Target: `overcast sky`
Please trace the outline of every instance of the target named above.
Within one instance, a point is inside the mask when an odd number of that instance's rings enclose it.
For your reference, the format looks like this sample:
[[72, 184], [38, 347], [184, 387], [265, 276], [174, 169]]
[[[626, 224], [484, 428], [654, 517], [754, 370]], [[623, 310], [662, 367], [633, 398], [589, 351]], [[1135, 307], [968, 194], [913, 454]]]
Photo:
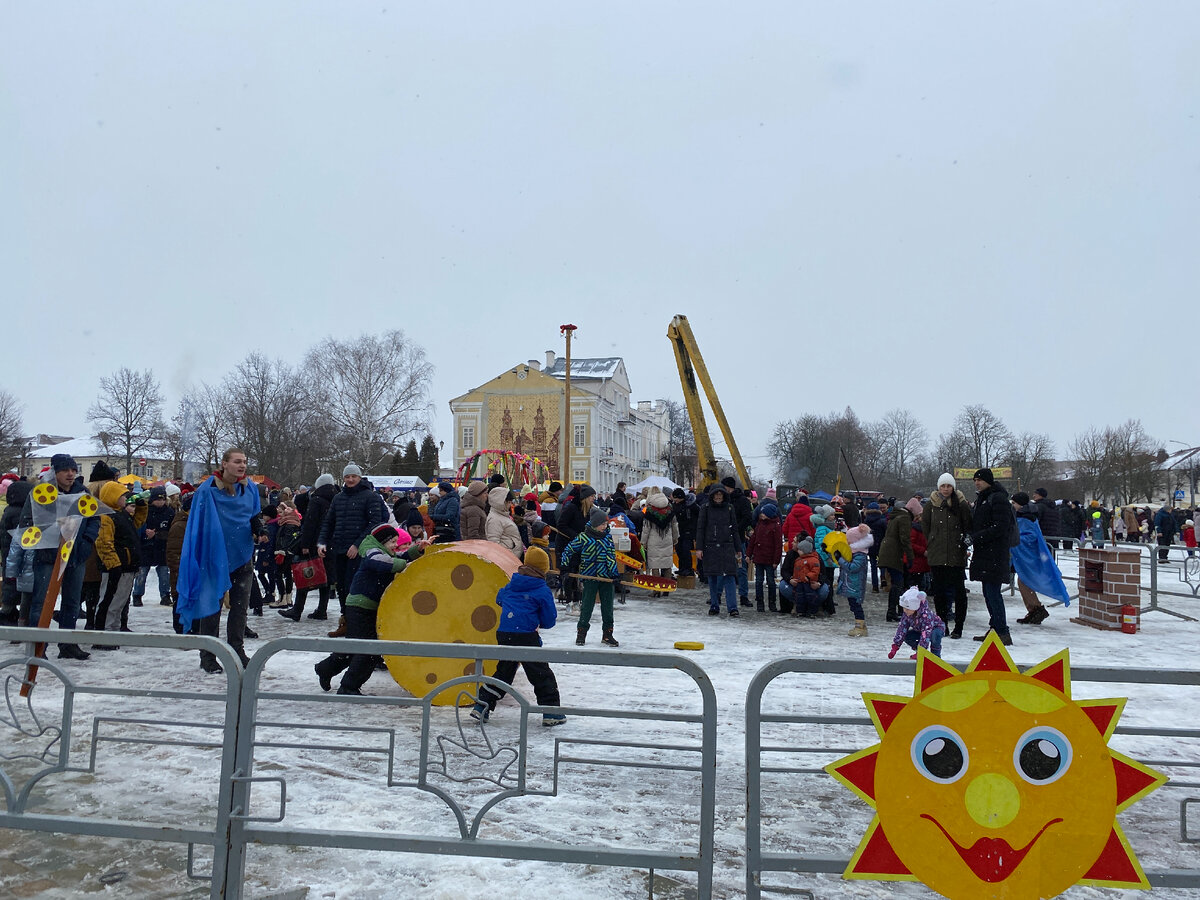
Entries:
[[666, 328], [673, 313], [688, 314], [746, 460], [759, 473], [775, 421], [850, 405], [867, 421], [894, 407], [910, 407], [936, 437], [964, 403], [983, 402], [1015, 429], [1050, 432], [1060, 450], [1084, 428], [1138, 418], [1158, 440], [1200, 444], [1195, 356], [1200, 317], [1200, 2], [704, 3], [322, 3], [6, 3], [0, 13], [0, 280], [6, 335], [2, 385], [26, 401], [25, 430], [82, 435], [98, 378], [122, 365], [154, 368], [173, 407], [187, 384], [217, 380], [254, 348], [296, 362], [317, 338], [401, 326], [435, 362], [436, 435], [450, 444], [449, 399], [550, 348], [562, 353], [559, 324], [576, 323], [576, 356], [624, 356], [636, 399], [682, 398]]

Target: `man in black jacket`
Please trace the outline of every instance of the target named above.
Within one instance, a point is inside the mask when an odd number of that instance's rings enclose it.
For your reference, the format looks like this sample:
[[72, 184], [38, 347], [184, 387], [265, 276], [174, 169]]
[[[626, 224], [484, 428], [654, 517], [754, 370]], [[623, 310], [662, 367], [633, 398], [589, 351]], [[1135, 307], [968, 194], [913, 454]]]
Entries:
[[[729, 503], [735, 515], [739, 538], [744, 543], [754, 523], [753, 505], [743, 489], [737, 486], [736, 480], [730, 475], [722, 480], [722, 484], [729, 489]], [[748, 558], [744, 554], [739, 558], [736, 576], [737, 590], [741, 606], [749, 606], [748, 587]]]
[[334, 497], [322, 524], [317, 549], [319, 557], [325, 558], [327, 554], [332, 554], [334, 572], [332, 576], [338, 587], [339, 604], [343, 615], [354, 574], [358, 566], [358, 544], [377, 526], [387, 521], [387, 511], [382, 499], [374, 490], [370, 482], [362, 478], [361, 468], [351, 462], [343, 469], [343, 490]]
[[1061, 512], [1055, 502], [1049, 499], [1047, 489], [1038, 487], [1033, 494], [1033, 504], [1037, 509], [1037, 518], [1044, 537], [1048, 546], [1056, 551], [1059, 547], [1059, 538], [1063, 536]]
[[[1011, 645], [1012, 641], [1007, 623], [1002, 588], [1010, 579], [1011, 572], [1010, 551], [1010, 535], [1016, 525], [1008, 494], [1003, 487], [996, 484], [991, 468], [981, 468], [974, 474], [974, 483], [978, 493], [974, 504], [972, 521], [970, 579], [981, 582], [984, 598], [990, 615], [989, 630], [994, 631], [1005, 645]], [[975, 637], [978, 642], [986, 639], [986, 633]]]
[[695, 575], [692, 558], [697, 520], [699, 511], [693, 494], [690, 504], [683, 488], [675, 488], [672, 493], [671, 500], [679, 533], [676, 549], [678, 560], [678, 577], [690, 577]]

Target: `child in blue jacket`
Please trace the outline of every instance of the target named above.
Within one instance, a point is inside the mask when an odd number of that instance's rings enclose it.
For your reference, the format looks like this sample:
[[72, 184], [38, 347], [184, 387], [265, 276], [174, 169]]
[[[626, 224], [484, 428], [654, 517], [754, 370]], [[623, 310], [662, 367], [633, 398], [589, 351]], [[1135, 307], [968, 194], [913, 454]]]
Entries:
[[852, 637], [863, 637], [867, 635], [867, 631], [862, 603], [865, 593], [869, 560], [868, 552], [873, 543], [873, 538], [869, 525], [861, 524], [848, 529], [846, 536], [852, 555], [850, 561], [840, 561], [841, 574], [838, 582], [837, 595], [846, 597], [847, 601], [855, 620], [855, 625], [847, 634]]
[[[497, 643], [502, 646], [541, 647], [542, 642], [537, 629], [553, 627], [556, 623], [556, 609], [553, 595], [544, 578], [549, 569], [549, 556], [541, 548], [534, 546], [526, 550], [524, 562], [506, 585], [499, 590], [495, 600], [502, 610], [497, 631]], [[494, 678], [511, 685], [518, 667], [522, 667], [533, 688], [538, 705], [545, 707], [559, 707], [560, 699], [556, 678], [547, 662], [500, 660]], [[482, 684], [471, 716], [485, 722], [506, 692], [497, 686]], [[565, 715], [545, 713], [542, 724], [547, 727], [562, 725], [566, 720]]]

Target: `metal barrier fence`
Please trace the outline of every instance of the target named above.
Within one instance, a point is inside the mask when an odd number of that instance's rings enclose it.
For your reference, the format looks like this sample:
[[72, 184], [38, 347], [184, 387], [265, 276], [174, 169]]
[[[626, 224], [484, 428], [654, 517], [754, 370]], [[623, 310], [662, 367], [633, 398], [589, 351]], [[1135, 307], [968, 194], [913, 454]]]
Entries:
[[[860, 689], [881, 693], [880, 679], [898, 680], [896, 694], [911, 692], [917, 664], [833, 659], [781, 659], [764, 666], [754, 677], [747, 690], [745, 731], [747, 782], [746, 855], [746, 893], [749, 900], [759, 900], [763, 892], [815, 896], [815, 892], [791, 885], [765, 885], [762, 878], [769, 873], [801, 873], [811, 875], [840, 875], [849, 863], [850, 855], [814, 855], [765, 847], [799, 843], [774, 831], [764, 838], [764, 818], [782, 818], [781, 804], [763, 811], [763, 776], [789, 778], [789, 791], [771, 797], [806, 795], [796, 829], [808, 843], [826, 835], [818, 816], [827, 808], [837, 809], [841, 827], [833, 831], [854, 849], [863, 832], [851, 833], [846, 820], [852, 810], [861, 810], [863, 829], [869, 820], [866, 805], [853, 797], [824, 772], [824, 765], [878, 742], [878, 734], [860, 699], [858, 715], [829, 715], [816, 712], [763, 712], [763, 693], [778, 677], [791, 674], [814, 677], [841, 694], [839, 701], [858, 697]], [[1140, 852], [1148, 846], [1160, 856], [1173, 847], [1178, 857], [1194, 860], [1193, 844], [1200, 842], [1200, 834], [1189, 832], [1188, 807], [1200, 803], [1200, 728], [1174, 727], [1173, 706], [1154, 694], [1154, 688], [1166, 685], [1191, 688], [1193, 704], [1200, 695], [1200, 676], [1196, 671], [1071, 667], [1072, 696], [1086, 696], [1095, 684], [1120, 684], [1128, 699], [1125, 724], [1118, 724], [1113, 739], [1128, 742], [1131, 756], [1172, 776], [1169, 782], [1140, 804], [1156, 804], [1158, 830], [1150, 837], [1125, 823], [1125, 831]], [[1153, 887], [1200, 888], [1200, 868], [1170, 867], [1144, 870]], [[793, 703], [822, 702], [811, 684], [788, 685]], [[821, 778], [829, 799], [807, 795], [799, 777]], [[1166, 826], [1172, 799], [1178, 799], [1178, 839]], [[770, 727], [773, 743], [764, 743], [764, 725]], [[847, 676], [861, 676], [857, 683], [836, 683]], [[861, 742], [852, 747], [848, 733], [862, 736]], [[1147, 816], [1140, 816], [1137, 829], [1141, 829]], [[838, 709], [852, 708], [840, 701]], [[831, 739], [818, 740], [830, 731]], [[764, 762], [764, 755], [779, 762]]]
[[[72, 631], [72, 640], [95, 644], [166, 650], [208, 649], [225, 667], [223, 690], [210, 692], [162, 687], [127, 688], [85, 683], [86, 669], [68, 668], [51, 659], [35, 660], [31, 641], [48, 636], [42, 629], [0, 627], [0, 669], [6, 703], [0, 714], [0, 779], [6, 804], [0, 814], [0, 827], [36, 831], [185, 844], [187, 849], [187, 875], [205, 881], [207, 877], [194, 872], [195, 846], [212, 847], [212, 897], [224, 896], [229, 826], [238, 774], [235, 770], [236, 737], [242, 684], [239, 661], [227, 644], [211, 637]], [[219, 765], [210, 775], [217, 785], [207, 811], [211, 823], [180, 827], [180, 812], [138, 802], [136, 789], [146, 790], [150, 772], [130, 772], [127, 757], [115, 767], [107, 748], [115, 746], [131, 749], [195, 747], [219, 751]], [[77, 740], [75, 713], [86, 714], [91, 698], [123, 698], [133, 709], [134, 715], [92, 715], [88, 738]], [[26, 665], [37, 661], [37, 685], [27, 698], [20, 697], [19, 688], [26, 678]], [[119, 814], [107, 800], [126, 785], [131, 795], [127, 813]], [[94, 804], [95, 815], [82, 815], [87, 799], [101, 793], [105, 802]], [[175, 718], [162, 713], [175, 705], [188, 707]], [[27, 641], [18, 647], [8, 646], [9, 641]], [[53, 811], [38, 812], [39, 802]], [[207, 741], [202, 735], [220, 732]], [[210, 709], [218, 717], [204, 716]]]
[[[603, 650], [573, 650], [312, 638], [285, 638], [269, 641], [255, 653], [244, 673], [229, 647], [213, 638], [78, 631], [75, 641], [145, 648], [212, 650], [226, 669], [223, 693], [89, 685], [72, 678], [86, 673], [41, 659], [38, 683], [24, 708], [15, 707], [12, 699], [30, 661], [31, 645], [1, 661], [9, 706], [0, 723], [17, 732], [17, 741], [0, 736], [0, 778], [7, 800], [0, 827], [187, 844], [187, 876], [194, 878], [194, 847], [212, 846], [211, 898], [241, 898], [249, 847], [300, 846], [561, 862], [648, 869], [652, 891], [656, 870], [695, 872], [699, 898], [712, 897], [716, 775], [716, 694], [702, 668], [682, 656]], [[671, 800], [687, 805], [687, 839], [655, 834], [669, 848], [598, 846], [593, 823], [578, 821], [577, 844], [559, 839], [498, 839], [481, 833], [505, 800], [559, 796], [560, 769], [567, 765], [634, 769], [674, 780]], [[34, 787], [61, 772], [98, 774], [97, 763], [109, 743], [139, 748], [192, 746], [220, 752], [219, 786], [209, 807], [211, 827], [178, 827], [175, 821], [143, 821], [155, 808], [137, 803], [137, 815], [114, 816], [108, 803], [95, 816], [31, 811]], [[464, 718], [480, 683], [504, 684], [481, 673], [488, 658], [614, 669], [675, 670], [698, 692], [698, 713], [652, 702], [543, 708], [529, 702], [517, 689], [502, 685], [517, 706], [515, 718], [506, 704], [499, 717], [508, 728]], [[262, 768], [263, 757], [308, 752], [376, 757], [384, 776], [376, 787], [381, 803], [393, 811], [419, 805], [398, 803], [395, 795], [407, 789], [433, 799], [452, 815], [452, 833], [438, 833], [437, 816], [418, 814], [417, 828], [399, 832], [367, 827], [343, 817], [335, 829], [289, 822], [289, 787], [307, 773], [304, 766]], [[271, 690], [263, 678], [269, 664], [283, 653], [354, 652], [452, 660], [462, 675], [438, 683], [425, 697], [359, 696]], [[76, 699], [91, 694], [158, 708], [176, 703], [220, 702], [223, 715], [219, 722], [200, 716], [110, 715], [82, 709]], [[565, 713], [576, 725], [568, 736], [554, 729], [552, 755], [538, 761], [549, 786], [537, 789], [528, 778], [530, 715]], [[89, 764], [71, 766], [73, 716], [92, 712]], [[629, 738], [629, 722], [681, 732], [677, 740], [643, 741]], [[27, 640], [47, 634], [36, 629], [2, 628], [0, 640]], [[448, 690], [467, 706], [434, 707], [433, 699]], [[220, 731], [220, 740], [182, 739], [187, 730]], [[29, 780], [19, 786], [8, 768], [24, 759]], [[592, 737], [579, 724], [590, 720], [602, 725]], [[415, 760], [415, 776], [404, 779], [398, 771]], [[274, 786], [267, 797], [254, 796], [254, 785]], [[699, 789], [679, 790], [679, 778], [699, 783]], [[325, 768], [324, 777], [336, 791], [338, 774]], [[293, 715], [263, 717], [263, 712], [290, 708]], [[46, 707], [57, 711], [58, 722], [46, 725]], [[405, 736], [416, 741], [416, 751], [406, 753]], [[386, 715], [382, 722], [369, 719], [375, 709]], [[607, 726], [620, 724], [626, 729], [612, 735]], [[353, 714], [355, 721], [337, 719], [340, 712]], [[535, 822], [521, 832], [537, 834]], [[464, 785], [467, 799], [454, 795]], [[472, 815], [467, 800], [479, 802]]]
[[[1150, 600], [1142, 604], [1142, 613], [1159, 612], [1194, 622], [1200, 615], [1200, 608], [1190, 610], [1198, 615], [1189, 615], [1172, 608], [1200, 597], [1200, 552], [1178, 544], [1162, 547], [1155, 543], [1106, 541], [1104, 546], [1125, 551], [1137, 551], [1141, 559], [1142, 571], [1149, 574], [1149, 584], [1143, 586], [1143, 592]], [[1078, 551], [1057, 549], [1054, 554], [1069, 590], [1072, 583], [1078, 580], [1077, 567]], [[1076, 542], [1078, 546], [1093, 546], [1094, 542], [1090, 540]], [[1071, 595], [1073, 600], [1077, 591]], [[1164, 560], [1162, 551], [1166, 551]]]
[[[700, 898], [712, 896], [716, 768], [716, 692], [700, 666], [681, 656], [602, 650], [592, 651], [336, 639], [283, 638], [268, 642], [252, 657], [244, 679], [237, 766], [247, 776], [235, 785], [234, 808], [250, 811], [252, 785], [266, 781], [280, 785], [278, 809], [271, 817], [237, 813], [231, 817], [230, 883], [240, 883], [248, 844], [326, 847], [547, 861], [650, 869], [674, 870], [696, 873]], [[454, 816], [456, 836], [291, 826], [287, 822], [287, 777], [255, 778], [255, 753], [273, 748], [295, 750], [333, 746], [300, 742], [276, 743], [260, 738], [261, 731], [338, 731], [341, 725], [260, 718], [260, 706], [299, 702], [371, 706], [419, 712], [419, 729], [408, 732], [420, 742], [415, 779], [397, 778], [396, 729], [386, 735], [387, 775], [380, 789], [410, 789], [436, 796]], [[481, 827], [500, 803], [511, 798], [558, 796], [560, 768], [565, 764], [624, 767], [699, 775], [697, 838], [693, 846], [671, 850], [634, 849], [586, 844], [544, 840], [505, 840], [481, 837]], [[504, 684], [481, 674], [485, 658], [613, 668], [672, 669], [692, 679], [703, 705], [699, 714], [674, 709], [594, 707], [541, 707], [530, 703], [519, 691], [503, 685], [520, 709], [515, 742], [492, 741], [492, 724], [463, 723], [467, 707], [433, 707], [433, 698], [445, 691], [459, 692], [458, 702], [473, 700], [478, 683]], [[475, 672], [443, 681], [424, 697], [312, 695], [264, 690], [261, 683], [265, 666], [279, 653], [316, 650], [462, 660]], [[549, 789], [536, 791], [527, 782], [529, 716], [548, 713], [568, 715], [574, 723], [594, 719], [679, 723], [700, 728], [700, 740], [663, 743], [604, 737], [589, 740], [555, 735]], [[450, 788], [475, 780], [488, 786], [475, 798], [481, 804], [472, 817]], [[493, 758], [506, 756], [509, 762], [499, 774], [481, 774], [476, 767]], [[667, 762], [660, 757], [671, 755], [699, 757], [693, 763]], [[595, 752], [606, 747], [617, 752], [606, 757]], [[584, 753], [567, 752], [571, 746], [588, 748]], [[466, 759], [466, 769], [452, 768]]]

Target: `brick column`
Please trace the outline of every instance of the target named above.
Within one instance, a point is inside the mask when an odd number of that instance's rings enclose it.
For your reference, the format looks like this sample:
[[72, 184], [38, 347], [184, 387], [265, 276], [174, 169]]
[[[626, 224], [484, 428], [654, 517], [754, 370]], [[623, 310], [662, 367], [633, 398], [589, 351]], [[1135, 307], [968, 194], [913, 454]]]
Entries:
[[[1140, 553], [1136, 551], [1111, 549], [1081, 548], [1079, 552], [1079, 595], [1077, 605], [1077, 616], [1071, 619], [1072, 622], [1104, 630], [1121, 630], [1121, 606], [1132, 605], [1140, 611], [1141, 578], [1140, 573]], [[1102, 587], [1098, 591], [1088, 585], [1089, 564], [1099, 564], [1102, 568]]]

